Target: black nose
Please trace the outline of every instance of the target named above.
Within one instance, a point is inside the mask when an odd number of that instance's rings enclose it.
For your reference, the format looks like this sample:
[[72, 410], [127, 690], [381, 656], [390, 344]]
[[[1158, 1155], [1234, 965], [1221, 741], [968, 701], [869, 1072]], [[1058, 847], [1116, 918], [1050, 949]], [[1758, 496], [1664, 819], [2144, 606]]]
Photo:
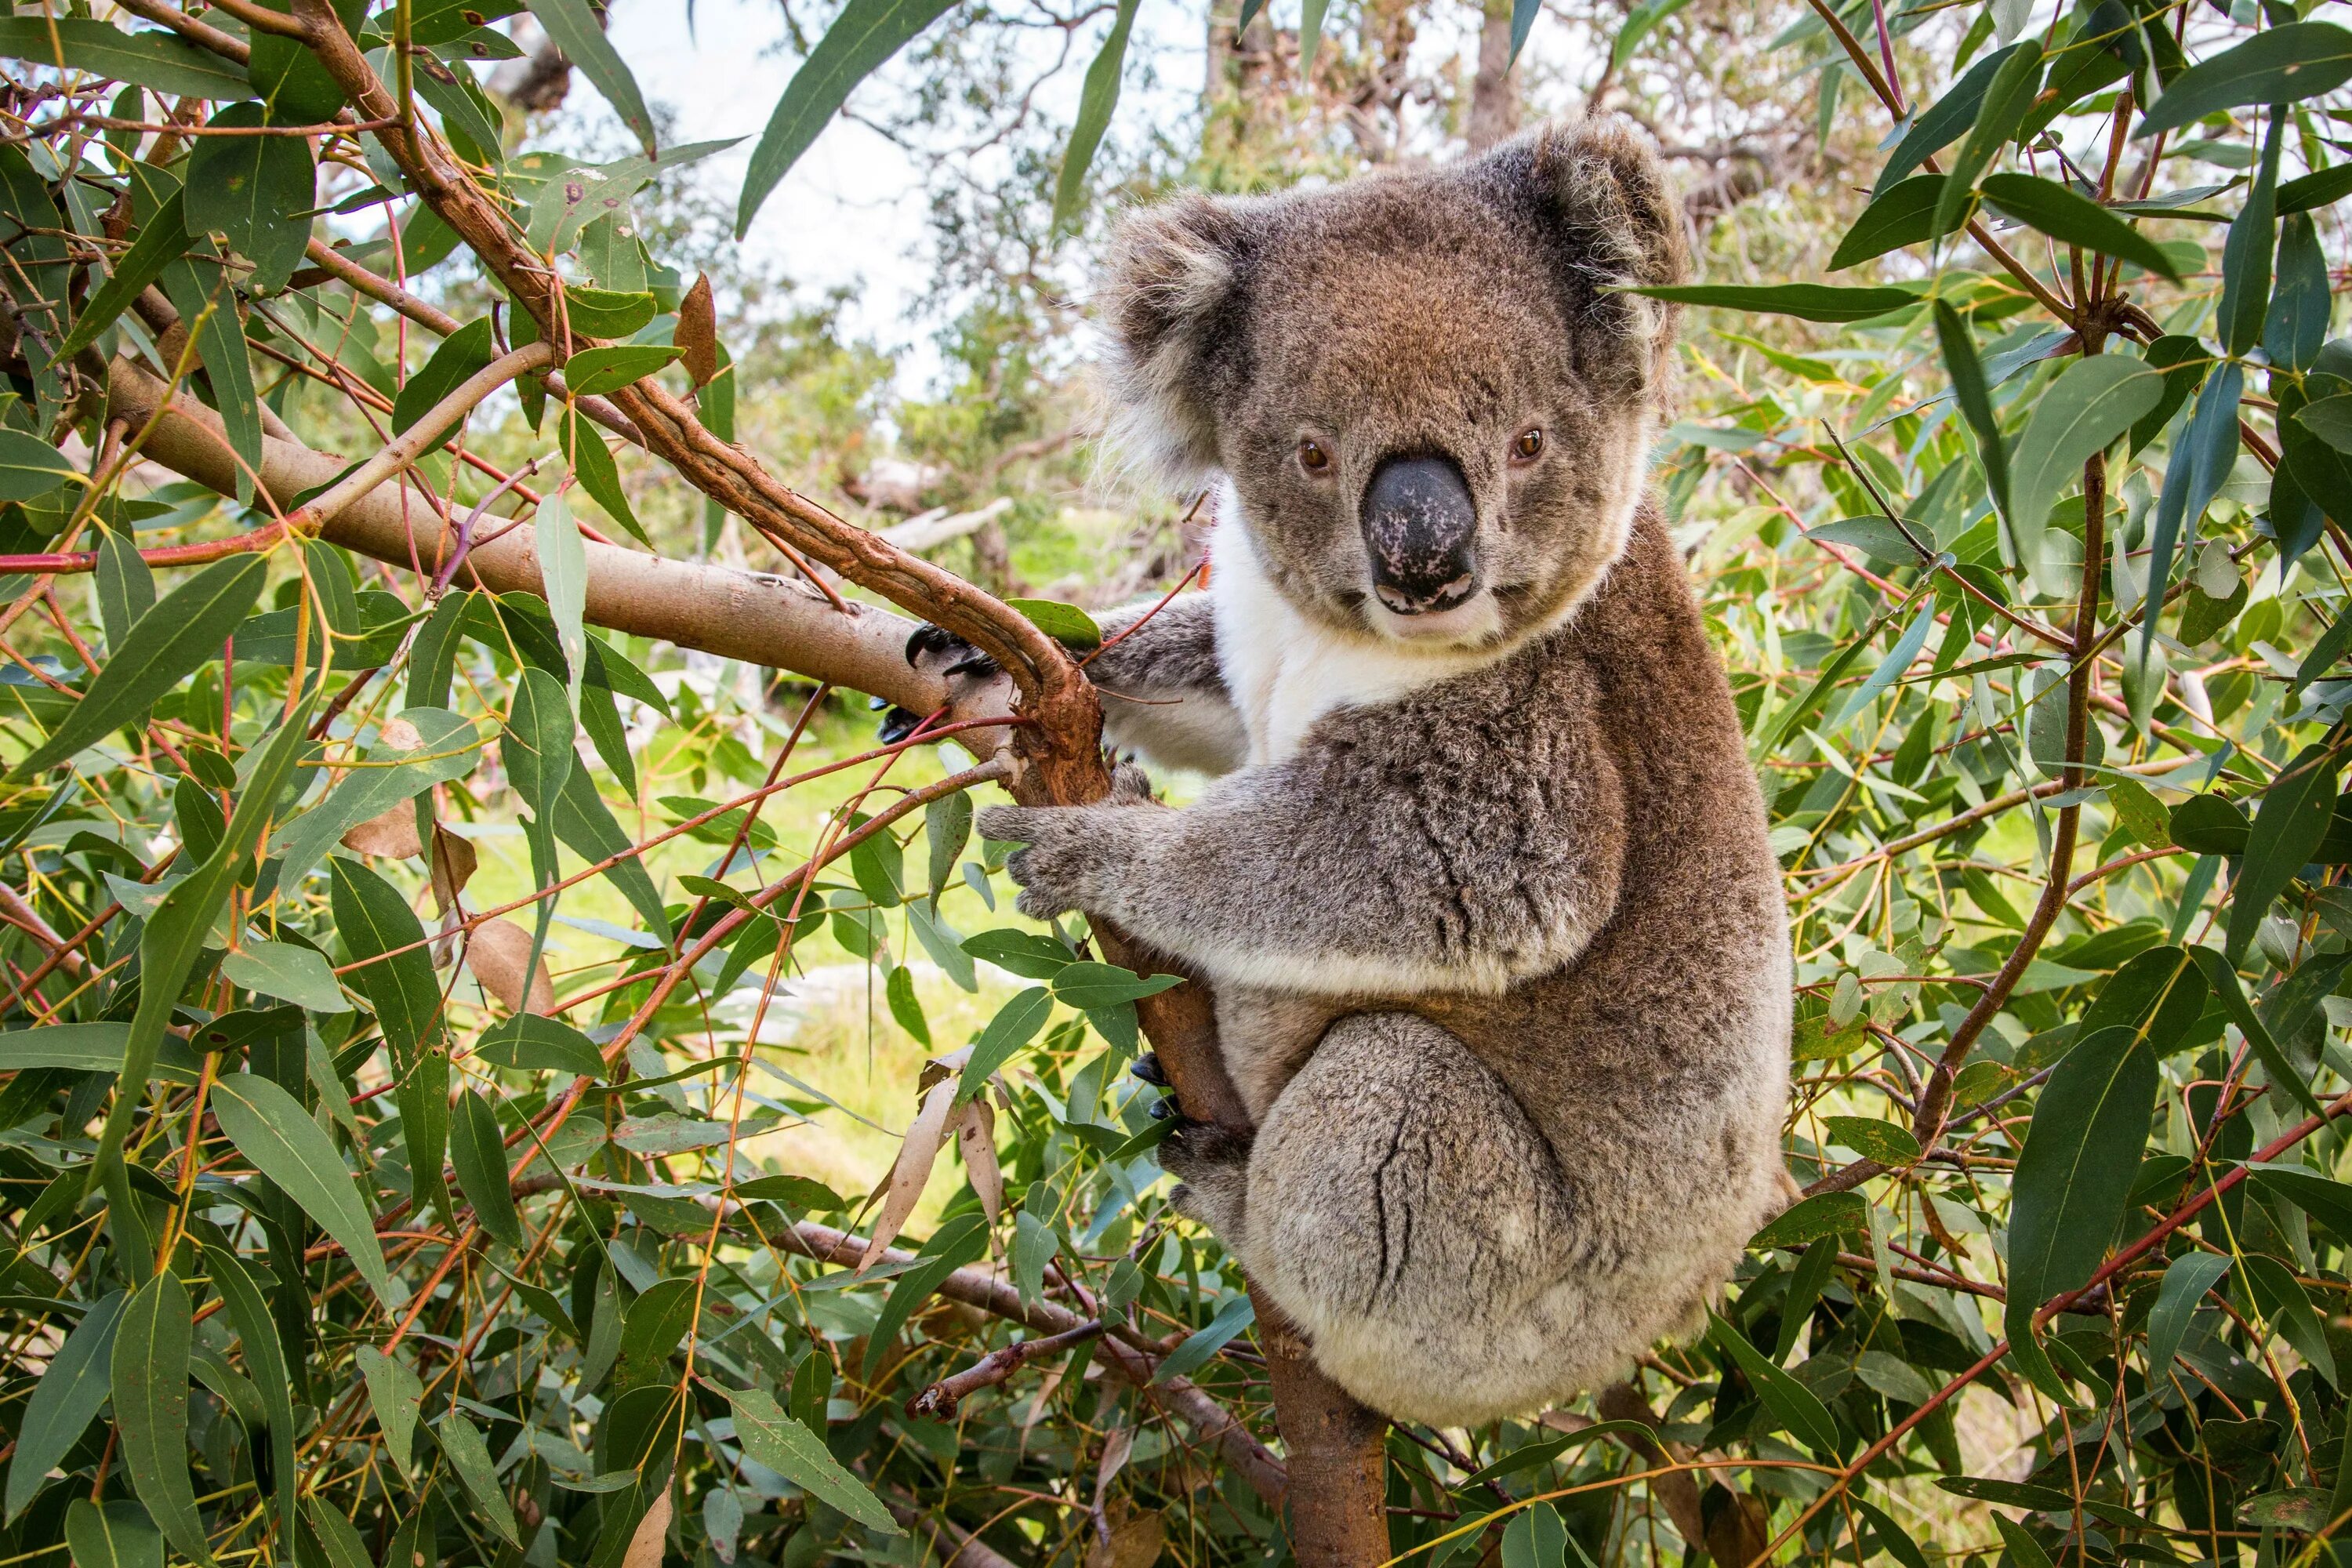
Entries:
[[1362, 522], [1376, 593], [1391, 611], [1407, 616], [1447, 610], [1466, 601], [1478, 589], [1475, 502], [1458, 467], [1442, 456], [1387, 458], [1374, 472], [1364, 497]]

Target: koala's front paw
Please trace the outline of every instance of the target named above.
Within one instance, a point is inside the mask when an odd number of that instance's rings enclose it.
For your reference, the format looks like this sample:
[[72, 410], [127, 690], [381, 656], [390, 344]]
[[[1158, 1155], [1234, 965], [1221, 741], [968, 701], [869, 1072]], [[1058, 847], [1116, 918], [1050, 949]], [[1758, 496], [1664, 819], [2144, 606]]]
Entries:
[[[990, 717], [1011, 713], [1011, 684], [994, 659], [948, 629], [926, 621], [910, 635], [904, 649], [908, 663], [916, 669], [939, 676], [946, 687], [950, 718], [961, 719]], [[879, 739], [886, 744], [896, 744], [913, 733], [929, 717], [900, 707], [889, 707], [879, 727]], [[876, 707], [887, 706], [877, 700]]]
[[975, 824], [983, 837], [1025, 845], [1006, 860], [1005, 869], [1023, 889], [1016, 902], [1021, 912], [1034, 919], [1047, 920], [1074, 910], [1101, 910], [1118, 854], [1117, 837], [1095, 807], [994, 807], [980, 812]]
[[1179, 1178], [1180, 1184], [1170, 1194], [1170, 1203], [1178, 1212], [1208, 1226], [1231, 1248], [1241, 1245], [1246, 1201], [1248, 1163], [1253, 1143], [1252, 1134], [1213, 1123], [1184, 1119], [1157, 1145], [1156, 1155], [1162, 1168]]

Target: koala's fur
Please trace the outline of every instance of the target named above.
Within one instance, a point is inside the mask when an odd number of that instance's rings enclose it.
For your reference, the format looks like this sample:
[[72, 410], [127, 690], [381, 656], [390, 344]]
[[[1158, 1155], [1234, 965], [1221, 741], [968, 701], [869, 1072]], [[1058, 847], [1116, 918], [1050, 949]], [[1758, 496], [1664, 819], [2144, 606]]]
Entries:
[[[1084, 910], [1194, 965], [1216, 984], [1223, 1053], [1258, 1124], [1253, 1141], [1189, 1121], [1161, 1147], [1179, 1196], [1312, 1337], [1318, 1363], [1360, 1400], [1393, 1415], [1447, 1425], [1526, 1413], [1619, 1376], [1655, 1340], [1693, 1328], [1751, 1234], [1788, 1192], [1778, 1141], [1787, 1099], [1790, 960], [1778, 872], [1739, 724], [1676, 553], [1643, 489], [1674, 328], [1671, 313], [1606, 286], [1681, 279], [1680, 220], [1647, 147], [1613, 122], [1549, 127], [1470, 163], [1265, 199], [1181, 201], [1130, 218], [1112, 259], [1105, 303], [1126, 423], [1170, 477], [1226, 476], [1208, 593], [1180, 596], [1095, 662], [1115, 743], [1222, 777], [1181, 811], [1128, 799], [1085, 808], [991, 810], [982, 830], [1028, 845], [1010, 864], [1033, 914]], [[1369, 594], [1360, 507], [1373, 466], [1402, 452], [1450, 458], [1475, 500], [1482, 591], [1444, 616], [1399, 617]], [[1530, 426], [1544, 432], [1538, 458], [1513, 466], [1513, 441]], [[1331, 460], [1310, 473], [1298, 454], [1311, 436]]]

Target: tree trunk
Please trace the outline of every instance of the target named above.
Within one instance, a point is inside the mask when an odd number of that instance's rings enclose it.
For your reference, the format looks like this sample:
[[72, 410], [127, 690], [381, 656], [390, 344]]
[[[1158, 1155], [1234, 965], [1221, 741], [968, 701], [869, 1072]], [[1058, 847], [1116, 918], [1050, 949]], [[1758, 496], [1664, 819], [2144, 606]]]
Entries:
[[1517, 85], [1511, 55], [1513, 0], [1485, 0], [1466, 133], [1468, 148], [1475, 153], [1514, 135], [1521, 123]]

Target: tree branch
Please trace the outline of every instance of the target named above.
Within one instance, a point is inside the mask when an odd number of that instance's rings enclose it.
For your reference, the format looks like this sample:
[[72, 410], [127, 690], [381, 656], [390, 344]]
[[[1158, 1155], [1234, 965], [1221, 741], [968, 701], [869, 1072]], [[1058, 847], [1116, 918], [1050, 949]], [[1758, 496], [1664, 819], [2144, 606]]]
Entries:
[[[902, 651], [912, 624], [882, 609], [853, 604], [845, 614], [814, 590], [783, 577], [681, 562], [583, 540], [588, 569], [586, 619], [600, 626], [800, 673], [878, 696], [917, 711], [932, 712], [947, 700], [943, 684], [908, 667]], [[130, 361], [119, 358], [108, 367], [108, 416], [140, 431], [154, 422], [138, 446], [143, 457], [222, 493], [233, 492], [236, 465], [216, 414], [188, 397], [179, 397], [156, 419], [166, 393], [163, 384]], [[435, 571], [456, 544], [456, 532], [433, 502], [404, 484], [368, 495], [321, 525], [320, 537], [361, 553], [424, 574]], [[519, 522], [469, 551], [462, 571], [475, 584], [497, 592], [544, 592], [532, 526]], [[301, 492], [332, 483], [349, 465], [343, 458], [265, 436], [259, 489], [283, 510]]]

